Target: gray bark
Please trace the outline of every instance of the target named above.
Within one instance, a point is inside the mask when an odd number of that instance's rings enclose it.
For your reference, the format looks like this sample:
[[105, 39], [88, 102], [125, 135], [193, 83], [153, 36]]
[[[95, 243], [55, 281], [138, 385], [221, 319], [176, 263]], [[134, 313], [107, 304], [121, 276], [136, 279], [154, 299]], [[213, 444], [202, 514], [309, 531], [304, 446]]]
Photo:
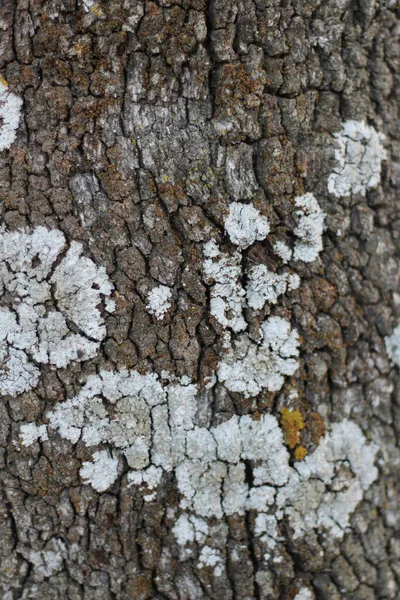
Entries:
[[[15, 142], [0, 154], [0, 218], [7, 231], [62, 230], [69, 247], [73, 241], [82, 243], [84, 255], [105, 270], [114, 288], [115, 312], [100, 309], [108, 332], [92, 358], [71, 361], [65, 368], [39, 363], [39, 380], [31, 390], [2, 396], [0, 406], [1, 508], [0, 531], [0, 595], [4, 600], [21, 599], [249, 600], [338, 599], [400, 599], [399, 371], [385, 343], [400, 320], [400, 221], [398, 205], [400, 178], [399, 82], [400, 64], [400, 6], [397, 0], [95, 0], [0, 0], [0, 73], [23, 105]], [[165, 471], [151, 501], [145, 499], [150, 489], [129, 484], [127, 458], [118, 452], [118, 479], [102, 493], [82, 481], [80, 470], [98, 448], [72, 442], [48, 427], [48, 439], [22, 446], [21, 423], [48, 424], [49, 412], [79, 392], [91, 374], [122, 369], [188, 378], [198, 386], [196, 425], [210, 430], [236, 415], [251, 415], [256, 423], [266, 414], [275, 416], [283, 431], [292, 471], [300, 461], [296, 446], [312, 457], [334, 424], [350, 421], [358, 425], [366, 444], [377, 444], [374, 464], [380, 474], [364, 490], [339, 541], [328, 527], [314, 526], [298, 537], [287, 511], [278, 519], [274, 542], [257, 534], [255, 510], [202, 518], [209, 528], [206, 541], [190, 540], [183, 549], [172, 530], [183, 510], [175, 470]], [[265, 387], [252, 396], [230, 390], [227, 382], [209, 383], [227, 352], [224, 326], [210, 313], [211, 284], [204, 274], [204, 245], [212, 238], [230, 258], [237, 251], [224, 226], [232, 202], [252, 204], [269, 220], [270, 232], [241, 250], [242, 272], [239, 283], [246, 289], [250, 267], [263, 263], [270, 271], [298, 273], [302, 284], [259, 309], [242, 308], [249, 335], [256, 341], [261, 324], [272, 315], [287, 319], [301, 337], [299, 367], [276, 392]], [[387, 152], [379, 181], [363, 190], [337, 196], [327, 188], [344, 122], [364, 122], [380, 134]], [[294, 245], [299, 222], [294, 199], [311, 192], [326, 216], [322, 251], [312, 263], [292, 259], [285, 265], [273, 249], [276, 241]], [[160, 284], [171, 289], [170, 308], [162, 319], [148, 313], [148, 293]], [[282, 416], [284, 407], [304, 420], [292, 445]], [[201, 561], [203, 546], [211, 547], [221, 569]], [[252, 483], [254, 463], [246, 459], [247, 486]], [[11, 295], [1, 292], [1, 308], [13, 305]], [[315, 498], [302, 487], [306, 504]]]

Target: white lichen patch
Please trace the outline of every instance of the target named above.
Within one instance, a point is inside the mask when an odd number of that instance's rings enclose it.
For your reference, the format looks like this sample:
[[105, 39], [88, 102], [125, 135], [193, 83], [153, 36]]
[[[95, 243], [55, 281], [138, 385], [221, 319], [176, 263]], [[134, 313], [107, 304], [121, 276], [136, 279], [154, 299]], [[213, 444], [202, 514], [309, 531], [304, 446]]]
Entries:
[[[213, 239], [203, 246], [204, 257], [203, 268], [206, 283], [211, 286], [210, 313], [225, 328], [229, 328], [236, 332], [244, 331], [248, 326], [244, 317], [244, 309], [248, 307], [260, 311], [266, 303], [275, 304], [279, 296], [300, 286], [300, 277], [295, 273], [278, 273], [270, 271], [264, 264], [258, 264], [248, 271], [247, 283], [243, 284], [242, 250], [259, 240], [265, 239], [269, 231], [268, 220], [251, 204], [233, 202], [230, 206], [230, 211], [225, 223], [225, 228], [232, 242], [242, 248], [233, 252], [223, 252]], [[323, 247], [322, 240], [325, 216], [313, 194], [309, 193], [295, 198], [297, 225], [293, 232], [296, 237], [293, 250], [283, 242], [275, 242], [274, 251], [285, 263], [293, 258], [309, 263], [316, 260]]]
[[[141, 375], [136, 372], [121, 371], [117, 372], [102, 371], [99, 376], [91, 376], [77, 396], [62, 403], [48, 415], [50, 428], [58, 430], [61, 436], [76, 444], [80, 438], [88, 447], [104, 443], [111, 444], [115, 447], [124, 449], [131, 467], [142, 469], [149, 465], [149, 450], [151, 435], [150, 407], [165, 401], [165, 393], [156, 375]], [[113, 407], [111, 413], [107, 407], [107, 402]]]
[[280, 241], [277, 241], [273, 246], [274, 251], [282, 260], [285, 264], [291, 260], [293, 253], [292, 249], [284, 242]]
[[[295, 538], [303, 537], [309, 531], [327, 532], [335, 538], [341, 539], [349, 525], [349, 519], [366, 491], [377, 477], [378, 473], [374, 463], [378, 448], [373, 444], [368, 443], [359, 427], [354, 423], [347, 420], [334, 424], [314, 453], [292, 467], [289, 462], [289, 455], [277, 419], [271, 415], [264, 415], [255, 420], [250, 416], [233, 417], [224, 423], [209, 430], [217, 445], [217, 455], [184, 460], [176, 469], [178, 488], [182, 495], [181, 506], [187, 512], [180, 516], [173, 529], [177, 542], [183, 546], [195, 541], [202, 543], [207, 535], [207, 529], [198, 537], [193, 521], [193, 514], [205, 518], [243, 514], [249, 510], [257, 512], [254, 531], [272, 552], [280, 540], [277, 523], [285, 518], [289, 519]], [[245, 473], [245, 464], [251, 464], [252, 476], [250, 485]]]
[[83, 4], [86, 12], [89, 12], [95, 5], [96, 4], [94, 0], [83, 0]]
[[281, 389], [285, 376], [293, 375], [299, 366], [297, 358], [299, 354], [299, 337], [297, 331], [292, 329], [288, 320], [274, 316], [266, 320], [262, 326], [262, 339], [260, 343], [254, 343], [247, 334], [242, 334], [234, 343], [228, 354], [220, 363], [218, 367], [218, 378], [230, 391], [242, 393], [246, 397], [256, 396], [264, 389], [271, 391], [277, 391]]
[[21, 425], [20, 430], [20, 434], [21, 444], [24, 446], [30, 446], [37, 441], [48, 441], [48, 436], [47, 429], [46, 425], [41, 425], [39, 426], [34, 423], [27, 423]]
[[265, 265], [260, 264], [251, 268], [248, 274], [248, 280], [246, 290], [247, 304], [252, 308], [258, 310], [262, 309], [266, 303], [275, 304], [279, 296], [283, 295], [287, 290], [291, 291], [298, 288], [300, 284], [300, 279], [298, 275], [293, 273], [284, 273], [280, 274], [269, 271]]
[[307, 193], [302, 196], [295, 198], [295, 204], [298, 209], [295, 214], [298, 216], [299, 220], [298, 224], [294, 231], [294, 233], [298, 239], [295, 243], [293, 255], [294, 260], [301, 260], [308, 263], [315, 261], [323, 248], [322, 235], [323, 237], [325, 215], [322, 211], [315, 197], [312, 193]]
[[131, 483], [128, 485], [134, 485], [138, 487], [142, 487], [143, 486], [147, 489], [151, 491], [151, 493], [144, 496], [144, 501], [151, 501], [155, 499], [156, 495], [155, 491], [161, 481], [163, 470], [158, 467], [151, 466], [146, 469], [141, 471], [132, 471], [128, 473], [128, 481]]
[[277, 497], [277, 505], [289, 518], [294, 531], [295, 538], [303, 536], [309, 530], [329, 531], [331, 536], [341, 539], [345, 531], [350, 525], [349, 518], [363, 497], [364, 493], [377, 478], [378, 472], [374, 462], [378, 448], [375, 444], [367, 442], [360, 428], [353, 421], [345, 420], [333, 425], [330, 432], [324, 437], [316, 450], [302, 462], [296, 463], [296, 469], [293, 469], [288, 484], [279, 491]]
[[267, 546], [268, 550], [264, 557], [265, 561], [271, 559], [271, 553], [276, 547], [279, 541], [283, 541], [278, 532], [278, 523], [275, 515], [260, 512], [255, 519], [255, 535], [261, 538], [262, 542]]
[[195, 532], [194, 527], [188, 515], [182, 514], [177, 520], [172, 530], [173, 533], [179, 545], [184, 546], [189, 543], [194, 542], [195, 538]]
[[70, 318], [86, 336], [97, 341], [101, 340], [107, 335], [103, 317], [97, 307], [101, 300], [101, 297], [108, 298], [112, 292], [113, 287], [107, 276], [104, 268], [96, 266], [92, 260], [82, 256], [83, 247], [80, 243], [72, 242], [67, 254], [56, 269], [49, 282], [55, 286], [55, 297], [60, 310]]
[[232, 202], [229, 207], [229, 213], [225, 221], [225, 229], [232, 243], [242, 248], [246, 248], [251, 245], [257, 240], [261, 240], [265, 239], [269, 232], [270, 228], [268, 220], [265, 216], [261, 215], [259, 211], [255, 208], [253, 204], [247, 204], [236, 202]]
[[365, 196], [367, 190], [375, 187], [380, 183], [382, 161], [386, 160], [387, 156], [383, 143], [385, 136], [362, 121], [349, 120], [343, 124], [342, 132], [335, 134], [338, 146], [335, 152], [335, 156], [337, 163], [328, 180], [328, 191], [337, 197], [348, 196], [353, 193]]
[[303, 587], [299, 590], [299, 591], [294, 598], [294, 600], [314, 600], [315, 597], [313, 593], [309, 588]]
[[400, 366], [400, 324], [393, 331], [391, 335], [385, 337], [385, 342], [386, 350], [390, 358], [394, 361], [396, 365]]
[[118, 475], [118, 460], [112, 458], [106, 450], [93, 453], [93, 461], [83, 462], [82, 466], [80, 470], [80, 475], [85, 483], [90, 483], [95, 490], [99, 492], [102, 492], [109, 488], [115, 481]]
[[23, 100], [9, 91], [6, 81], [0, 77], [0, 152], [9, 148], [16, 139], [16, 134], [20, 119]]
[[220, 550], [211, 547], [206, 545], [201, 549], [197, 566], [199, 568], [208, 567], [212, 567], [215, 576], [217, 577], [223, 574], [224, 568], [224, 561]]
[[[181, 507], [203, 517], [215, 517], [220, 518], [224, 515], [243, 514], [250, 509], [256, 510], [263, 509], [273, 502], [275, 491], [271, 486], [285, 484], [289, 477], [288, 454], [283, 442], [282, 433], [276, 419], [270, 415], [264, 415], [257, 421], [248, 416], [240, 417], [235, 416], [225, 423], [206, 431], [211, 434], [210, 439], [214, 438], [212, 443], [212, 453], [200, 458], [192, 456], [181, 462], [176, 469], [178, 489], [182, 493]], [[261, 461], [265, 459], [262, 470], [255, 471], [255, 484], [261, 486], [258, 494], [251, 490], [246, 482], [244, 461]]]
[[35, 551], [30, 549], [28, 550], [22, 547], [20, 551], [24, 558], [32, 564], [35, 575], [35, 579], [41, 581], [54, 575], [62, 570], [64, 565], [64, 560], [67, 556], [67, 550], [66, 546], [62, 540], [57, 538], [52, 538], [42, 550]]
[[206, 258], [203, 263], [204, 274], [207, 282], [212, 285], [211, 289], [210, 312], [219, 323], [225, 328], [229, 327], [236, 332], [243, 331], [247, 326], [243, 313], [245, 292], [241, 284], [242, 268], [241, 264], [242, 258], [240, 251], [235, 252], [233, 255], [224, 254], [219, 248], [215, 242], [211, 241], [205, 245], [203, 251]]
[[204, 543], [210, 531], [208, 524], [205, 520], [198, 517], [192, 514], [181, 514], [175, 523], [172, 529], [174, 535], [179, 545], [182, 546], [196, 542], [200, 544]]
[[83, 5], [86, 12], [90, 12], [96, 14], [94, 15], [104, 17], [104, 13], [101, 7], [98, 3], [93, 0], [83, 0]]
[[50, 428], [58, 431], [61, 436], [75, 444], [81, 439], [88, 447], [106, 444], [123, 452], [132, 471], [130, 475], [130, 481], [138, 485], [145, 485], [151, 490], [157, 484], [163, 471], [171, 471], [185, 457], [187, 432], [194, 427], [193, 421], [197, 406], [196, 401], [197, 388], [185, 379], [179, 383], [171, 383], [163, 385], [156, 374], [142, 375], [135, 371], [129, 372], [124, 370], [119, 372], [102, 371], [99, 376], [90, 377], [78, 396], [59, 404], [56, 409], [48, 414]]
[[[80, 473], [83, 481], [102, 493], [118, 479], [118, 458], [124, 453], [131, 469], [127, 477], [129, 484], [142, 488], [145, 501], [154, 501], [164, 473], [173, 471], [181, 498], [180, 507], [182, 512], [172, 528], [178, 543], [190, 553], [191, 543], [205, 544], [210, 532], [208, 519], [255, 511], [255, 533], [267, 546], [269, 555], [280, 540], [277, 525], [282, 518], [289, 519], [295, 538], [304, 536], [311, 530], [326, 532], [339, 540], [349, 526], [349, 518], [378, 474], [374, 463], [378, 447], [372, 443], [368, 443], [359, 427], [349, 420], [334, 424], [311, 455], [291, 467], [289, 453], [277, 418], [270, 414], [235, 416], [213, 427], [199, 426], [196, 422], [200, 399], [197, 388], [186, 379], [164, 383], [154, 374], [143, 375], [135, 371], [104, 372], [90, 377], [78, 396], [61, 404], [48, 414], [49, 426], [74, 444], [81, 440], [86, 446], [97, 446], [92, 460], [83, 463]], [[291, 336], [290, 325], [275, 317], [264, 323], [264, 335], [272, 349], [291, 356], [297, 348], [297, 337]], [[46, 439], [47, 435], [43, 426], [27, 429], [21, 431], [27, 441]], [[201, 559], [202, 565], [218, 568], [219, 562], [211, 563]], [[203, 554], [213, 560], [212, 553]]]
[[160, 285], [151, 290], [148, 294], [146, 308], [150, 314], [154, 315], [158, 320], [162, 320], [167, 312], [171, 307], [170, 298], [171, 300], [172, 294], [171, 290], [168, 286]]
[[73, 241], [68, 249], [65, 238], [61, 231], [38, 227], [31, 232], [24, 230], [8, 232], [3, 228], [0, 232], [0, 395], [16, 395], [36, 386], [40, 374], [38, 363], [49, 364], [59, 368], [65, 367], [73, 361], [87, 360], [95, 355], [106, 332], [103, 316], [98, 307], [105, 300], [108, 312], [113, 311], [113, 305], [107, 302], [113, 289], [104, 268], [96, 266], [93, 261], [82, 256], [82, 245]]

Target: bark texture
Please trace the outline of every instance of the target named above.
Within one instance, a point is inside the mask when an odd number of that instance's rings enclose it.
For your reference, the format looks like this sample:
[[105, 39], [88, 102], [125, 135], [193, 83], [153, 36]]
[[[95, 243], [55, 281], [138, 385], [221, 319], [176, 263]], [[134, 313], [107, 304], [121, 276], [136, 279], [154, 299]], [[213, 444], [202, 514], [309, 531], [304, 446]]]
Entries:
[[[400, 84], [400, 4], [395, 0], [4, 0], [0, 2], [0, 72], [10, 92], [23, 101], [16, 140], [0, 153], [0, 214], [3, 239], [12, 232], [62, 231], [60, 250], [46, 276], [49, 285], [40, 323], [56, 310], [64, 316], [54, 349], [62, 353], [52, 361], [44, 333], [34, 343], [9, 341], [2, 369], [12, 355], [33, 383], [28, 389], [4, 388], [0, 406], [1, 511], [0, 528], [0, 595], [4, 600], [25, 599], [279, 600], [400, 599], [400, 496], [399, 483], [400, 383], [393, 332], [400, 319]], [[89, 377], [123, 368], [140, 375], [157, 374], [162, 386], [193, 387], [197, 407], [188, 430], [201, 437], [183, 440], [182, 452], [197, 456], [205, 471], [209, 433], [237, 416], [243, 437], [248, 415], [256, 425], [271, 414], [284, 441], [281, 450], [292, 478], [339, 429], [352, 452], [339, 451], [331, 476], [314, 474], [277, 513], [278, 476], [262, 491], [273, 498], [261, 514], [274, 516], [271, 529], [254, 504], [230, 511], [217, 497], [194, 507], [177, 484], [176, 468], [164, 468], [157, 485], [132, 479], [130, 465], [138, 478], [148, 455], [137, 446], [125, 455], [115, 433], [89, 446], [81, 436], [75, 441], [49, 425], [50, 414], [85, 387]], [[255, 350], [249, 369], [261, 354], [260, 328], [272, 317], [284, 319], [299, 336], [291, 356], [298, 368], [276, 367], [283, 384], [263, 383], [264, 371], [257, 375], [257, 391], [235, 390], [232, 381], [240, 368], [234, 359], [225, 376], [218, 370], [238, 340]], [[295, 199], [312, 193], [324, 215], [323, 251], [309, 231], [303, 240], [313, 259], [307, 261], [298, 241], [303, 217]], [[372, 138], [338, 159], [345, 123], [363, 123]], [[17, 335], [25, 317], [15, 308], [14, 291], [3, 288], [0, 303], [9, 319], [0, 336]], [[258, 265], [283, 276], [266, 298], [250, 299], [248, 289], [260, 281], [251, 269]], [[162, 414], [141, 403], [132, 420], [146, 441], [163, 422]], [[256, 207], [255, 219], [231, 232], [228, 219], [234, 203]], [[243, 450], [238, 486], [255, 487], [257, 459]], [[210, 273], [218, 261], [217, 253], [237, 272], [223, 293], [216, 276]], [[22, 268], [31, 283], [45, 260], [40, 254]], [[83, 245], [75, 270], [62, 270], [76, 241]], [[122, 395], [103, 401], [111, 421], [117, 418]], [[60, 296], [81, 273], [91, 291], [76, 292], [80, 285]], [[346, 506], [326, 520], [336, 492]], [[362, 484], [351, 498], [342, 494], [359, 475]], [[102, 466], [96, 488], [92, 465], [95, 451]], [[286, 263], [278, 244], [295, 249]], [[64, 351], [75, 335], [76, 348], [66, 360]], [[231, 457], [220, 458], [217, 469], [229, 469]], [[329, 507], [315, 521], [325, 493]], [[170, 429], [177, 445], [183, 425]], [[355, 167], [351, 174], [340, 171], [346, 161]], [[227, 503], [226, 482], [216, 484]], [[211, 302], [223, 301], [223, 316]]]

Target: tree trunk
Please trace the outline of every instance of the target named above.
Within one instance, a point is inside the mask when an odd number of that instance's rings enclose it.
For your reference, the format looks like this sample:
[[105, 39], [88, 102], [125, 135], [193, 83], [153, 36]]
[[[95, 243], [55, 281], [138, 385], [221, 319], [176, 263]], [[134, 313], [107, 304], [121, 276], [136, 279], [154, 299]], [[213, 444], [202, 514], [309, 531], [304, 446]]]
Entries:
[[400, 70], [399, 3], [394, 0], [4, 0], [0, 2], [0, 297], [1, 599], [268, 600], [400, 599], [399, 429], [400, 425], [400, 220], [397, 203], [400, 180], [399, 77]]

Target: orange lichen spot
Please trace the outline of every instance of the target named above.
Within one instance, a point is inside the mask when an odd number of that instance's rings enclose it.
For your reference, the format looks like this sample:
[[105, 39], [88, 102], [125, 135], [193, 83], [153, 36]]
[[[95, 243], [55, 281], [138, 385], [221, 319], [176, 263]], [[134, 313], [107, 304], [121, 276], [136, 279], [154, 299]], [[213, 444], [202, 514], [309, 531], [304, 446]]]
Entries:
[[294, 451], [294, 457], [296, 461], [298, 461], [302, 460], [306, 457], [308, 453], [307, 449], [303, 446], [300, 445], [296, 447]]
[[290, 410], [284, 407], [281, 412], [281, 416], [280, 423], [283, 429], [285, 437], [286, 444], [292, 449], [298, 444], [300, 440], [299, 433], [305, 426], [305, 422], [299, 410]]
[[8, 84], [4, 77], [3, 78], [0, 74], [0, 84], [4, 85], [2, 86], [7, 86], [8, 88]]

